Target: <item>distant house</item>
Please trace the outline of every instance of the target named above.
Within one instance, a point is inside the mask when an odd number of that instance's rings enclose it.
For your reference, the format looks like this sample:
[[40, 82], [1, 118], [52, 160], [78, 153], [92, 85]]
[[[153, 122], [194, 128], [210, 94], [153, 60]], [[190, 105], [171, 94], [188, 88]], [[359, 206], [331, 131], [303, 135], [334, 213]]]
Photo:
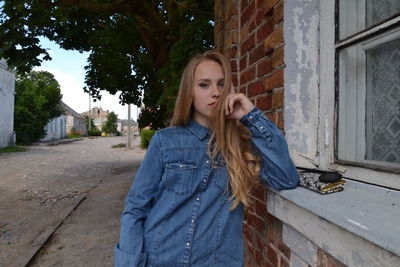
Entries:
[[87, 135], [86, 127], [86, 123], [84, 117], [80, 114], [71, 108], [63, 102], [62, 103], [63, 107], [65, 111], [66, 119], [66, 130], [67, 134], [71, 133], [73, 129], [73, 127], [75, 131], [79, 131], [82, 135]]
[[81, 114], [82, 116], [86, 116], [90, 117], [93, 121], [94, 124], [98, 130], [102, 130], [103, 125], [106, 123], [109, 112], [108, 110], [106, 111], [104, 110], [100, 107], [95, 107], [90, 110]]
[[15, 83], [15, 73], [9, 69], [5, 60], [0, 58], [0, 148], [12, 145], [14, 142], [13, 126], [14, 120], [14, 105]]
[[[121, 133], [121, 135], [127, 135], [128, 129], [128, 120], [119, 120], [118, 127], [118, 131], [122, 132]], [[136, 121], [132, 120], [131, 121], [131, 134], [134, 135], [138, 135], [138, 125]]]
[[66, 115], [62, 115], [49, 121], [47, 125], [45, 126], [46, 136], [39, 141], [48, 141], [53, 140], [62, 139], [66, 137]]
[[85, 121], [84, 117], [75, 111], [63, 102], [60, 102], [64, 110], [64, 114], [58, 117], [51, 120], [45, 127], [46, 133], [47, 133], [45, 137], [40, 141], [47, 141], [61, 139], [65, 138], [69, 134], [70, 134], [73, 128], [78, 131], [83, 135], [87, 134], [86, 128]]

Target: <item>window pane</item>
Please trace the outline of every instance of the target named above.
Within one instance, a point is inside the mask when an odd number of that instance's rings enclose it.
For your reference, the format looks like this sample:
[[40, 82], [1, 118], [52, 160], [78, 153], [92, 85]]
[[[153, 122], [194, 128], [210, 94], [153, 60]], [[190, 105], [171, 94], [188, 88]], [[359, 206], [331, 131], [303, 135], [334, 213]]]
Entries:
[[400, 162], [400, 39], [395, 39], [384, 44], [370, 49], [366, 51], [366, 90], [366, 151], [365, 159], [388, 162]]
[[400, 12], [400, 1], [398, 0], [367, 0], [366, 7], [367, 12], [366, 21], [367, 27], [377, 24]]

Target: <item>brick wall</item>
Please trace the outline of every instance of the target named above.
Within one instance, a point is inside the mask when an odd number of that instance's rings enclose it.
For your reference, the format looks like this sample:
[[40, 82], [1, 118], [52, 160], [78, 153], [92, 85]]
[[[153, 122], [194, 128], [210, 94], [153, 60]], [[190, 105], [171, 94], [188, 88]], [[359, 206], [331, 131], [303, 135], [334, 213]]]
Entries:
[[[234, 85], [237, 90], [247, 95], [253, 103], [265, 113], [279, 128], [283, 130], [284, 80], [284, 37], [283, 30], [284, 0], [215, 0], [215, 43], [216, 49], [222, 52], [231, 59]], [[291, 262], [291, 252], [287, 245], [282, 241], [282, 222], [267, 212], [266, 202], [267, 198], [267, 190], [261, 185], [254, 190], [251, 196], [255, 204], [245, 210], [244, 225], [245, 261], [247, 266], [273, 267], [280, 266], [284, 267], [298, 264]], [[317, 266], [325, 267], [343, 266], [322, 250], [317, 251]]]

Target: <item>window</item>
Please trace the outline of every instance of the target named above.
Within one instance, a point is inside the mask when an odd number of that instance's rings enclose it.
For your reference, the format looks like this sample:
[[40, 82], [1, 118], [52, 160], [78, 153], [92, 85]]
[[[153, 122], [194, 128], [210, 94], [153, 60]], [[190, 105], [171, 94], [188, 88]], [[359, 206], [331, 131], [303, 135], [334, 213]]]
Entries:
[[338, 61], [338, 129], [337, 156], [339, 161], [350, 162], [360, 165], [389, 170], [400, 170], [400, 0], [338, 0], [338, 18], [339, 24], [336, 45], [336, 50]]

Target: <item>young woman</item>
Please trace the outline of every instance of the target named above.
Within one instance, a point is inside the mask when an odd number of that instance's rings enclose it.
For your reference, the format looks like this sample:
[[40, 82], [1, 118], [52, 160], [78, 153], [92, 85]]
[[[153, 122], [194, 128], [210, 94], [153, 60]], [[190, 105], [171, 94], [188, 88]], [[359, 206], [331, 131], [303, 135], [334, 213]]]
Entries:
[[249, 204], [249, 193], [260, 178], [265, 184], [277, 190], [295, 188], [298, 183], [298, 175], [296, 169], [289, 156], [286, 141], [277, 128], [245, 95], [233, 93], [229, 61], [221, 54], [212, 50], [193, 58], [185, 68], [181, 81], [179, 93], [170, 127], [159, 131], [154, 135], [127, 197], [121, 221], [120, 239], [115, 248], [115, 266], [200, 267], [210, 266], [227, 267], [244, 266], [242, 235], [243, 207]]

